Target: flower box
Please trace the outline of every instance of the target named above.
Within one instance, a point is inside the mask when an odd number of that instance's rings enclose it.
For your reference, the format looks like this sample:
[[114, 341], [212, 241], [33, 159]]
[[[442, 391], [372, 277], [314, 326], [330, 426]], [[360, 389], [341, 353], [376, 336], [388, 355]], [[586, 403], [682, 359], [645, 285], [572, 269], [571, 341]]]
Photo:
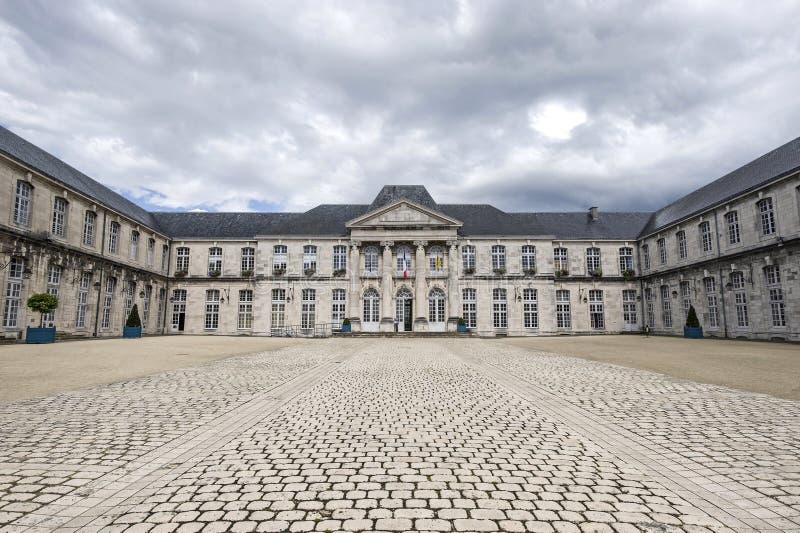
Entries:
[[27, 327], [26, 330], [25, 342], [28, 344], [35, 344], [52, 343], [55, 341], [56, 329], [55, 327], [50, 328], [40, 327]]
[[684, 326], [684, 337], [694, 339], [703, 339], [703, 330], [702, 326], [698, 327], [692, 327]]
[[131, 327], [125, 326], [123, 329], [123, 338], [140, 338], [142, 335], [142, 327]]

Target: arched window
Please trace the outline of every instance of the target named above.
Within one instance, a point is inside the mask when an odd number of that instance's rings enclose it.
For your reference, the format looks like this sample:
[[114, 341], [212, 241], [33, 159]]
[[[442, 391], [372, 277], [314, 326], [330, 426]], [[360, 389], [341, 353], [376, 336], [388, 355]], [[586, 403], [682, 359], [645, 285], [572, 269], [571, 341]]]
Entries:
[[445, 322], [445, 295], [443, 290], [439, 288], [433, 288], [429, 294], [429, 322]]
[[444, 271], [444, 249], [440, 246], [432, 246], [429, 250], [428, 256], [429, 260], [430, 271], [433, 273], [438, 273]]
[[401, 246], [397, 248], [397, 270], [398, 274], [408, 277], [412, 274], [413, 262], [413, 254], [411, 250], [408, 246]]
[[365, 263], [364, 268], [366, 273], [375, 274], [379, 272], [379, 251], [377, 247], [373, 246], [368, 246], [365, 250], [364, 255], [364, 259]]
[[377, 289], [370, 288], [364, 292], [363, 301], [363, 322], [375, 323], [380, 321], [380, 299]]

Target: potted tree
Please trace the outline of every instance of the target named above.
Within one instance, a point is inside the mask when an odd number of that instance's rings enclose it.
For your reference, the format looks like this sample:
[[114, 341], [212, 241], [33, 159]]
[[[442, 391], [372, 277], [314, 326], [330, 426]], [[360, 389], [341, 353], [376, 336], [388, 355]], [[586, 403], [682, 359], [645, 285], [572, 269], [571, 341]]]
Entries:
[[343, 323], [342, 321], [341, 331], [345, 333], [347, 333], [351, 332], [351, 323], [349, 319], [350, 318], [344, 318]]
[[127, 319], [125, 326], [123, 329], [123, 338], [140, 338], [142, 330], [140, 317], [138, 312], [138, 308], [137, 304], [134, 304]]
[[55, 341], [56, 327], [48, 328], [44, 327], [43, 320], [45, 314], [52, 313], [58, 306], [58, 298], [48, 293], [37, 293], [30, 296], [27, 302], [27, 307], [33, 311], [40, 313], [40, 327], [26, 327], [26, 343], [51, 343]]
[[701, 327], [694, 307], [690, 305], [684, 329], [684, 338], [694, 338], [696, 339], [703, 338], [703, 328]]
[[457, 326], [457, 332], [467, 332], [467, 328], [466, 323], [463, 317], [459, 317], [458, 319]]

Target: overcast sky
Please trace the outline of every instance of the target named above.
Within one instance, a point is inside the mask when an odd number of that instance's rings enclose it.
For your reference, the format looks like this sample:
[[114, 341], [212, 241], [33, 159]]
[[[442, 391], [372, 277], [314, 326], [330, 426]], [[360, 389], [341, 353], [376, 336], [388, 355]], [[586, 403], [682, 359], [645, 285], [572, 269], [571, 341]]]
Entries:
[[440, 203], [490, 203], [509, 211], [581, 210], [593, 204], [605, 210], [652, 210], [800, 135], [800, 2], [576, 2], [425, 1], [357, 2], [197, 2], [193, 0], [71, 1], [0, 0], [0, 123], [146, 207], [161, 210], [304, 210], [320, 203], [369, 203], [382, 184], [422, 183]]

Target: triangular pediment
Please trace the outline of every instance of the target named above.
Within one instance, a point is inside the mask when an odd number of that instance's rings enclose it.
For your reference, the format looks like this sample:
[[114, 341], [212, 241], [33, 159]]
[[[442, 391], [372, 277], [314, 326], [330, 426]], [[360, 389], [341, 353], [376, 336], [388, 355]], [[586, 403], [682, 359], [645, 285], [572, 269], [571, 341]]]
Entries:
[[369, 212], [348, 222], [347, 227], [352, 228], [387, 227], [401, 227], [405, 226], [422, 227], [461, 227], [463, 223], [442, 213], [407, 200], [400, 200]]

